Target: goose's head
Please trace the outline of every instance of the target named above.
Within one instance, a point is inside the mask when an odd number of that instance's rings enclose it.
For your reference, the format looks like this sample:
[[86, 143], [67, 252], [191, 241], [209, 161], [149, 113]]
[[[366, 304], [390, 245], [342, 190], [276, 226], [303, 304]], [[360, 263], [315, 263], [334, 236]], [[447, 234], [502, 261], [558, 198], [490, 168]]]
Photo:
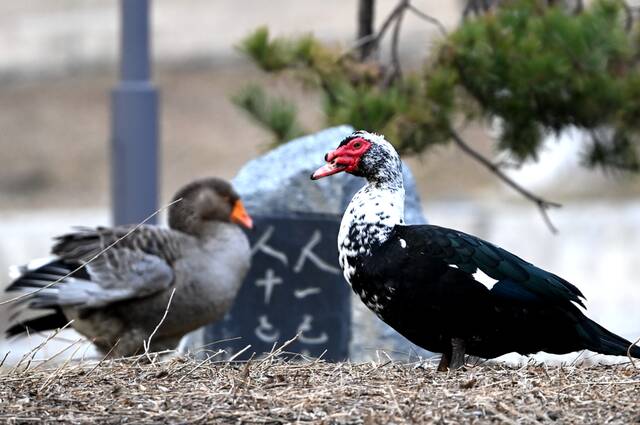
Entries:
[[181, 188], [174, 197], [174, 201], [182, 198], [182, 200], [172, 205], [168, 211], [169, 224], [171, 228], [195, 235], [201, 234], [206, 228], [208, 224], [219, 222], [235, 223], [246, 228], [251, 228], [253, 224], [251, 218], [244, 207], [239, 196], [230, 183], [220, 178], [211, 177], [194, 181]]
[[363, 131], [356, 131], [341, 141], [336, 149], [327, 153], [324, 158], [327, 164], [321, 167], [311, 175], [311, 179], [315, 180], [342, 172], [366, 178], [369, 182], [387, 182], [401, 178], [401, 162], [399, 156], [393, 146], [380, 135]]

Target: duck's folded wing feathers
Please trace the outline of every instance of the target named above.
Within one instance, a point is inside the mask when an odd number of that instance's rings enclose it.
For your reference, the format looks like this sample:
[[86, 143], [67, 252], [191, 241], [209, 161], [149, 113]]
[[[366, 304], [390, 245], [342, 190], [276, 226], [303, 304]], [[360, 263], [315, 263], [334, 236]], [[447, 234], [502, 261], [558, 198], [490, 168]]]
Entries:
[[[31, 291], [39, 289], [34, 295], [25, 299], [31, 308], [46, 308], [58, 306], [75, 306], [79, 308], [98, 308], [123, 300], [146, 297], [169, 287], [174, 280], [173, 262], [179, 257], [180, 235], [168, 229], [155, 228], [150, 226], [144, 226], [107, 249], [112, 243], [128, 233], [130, 228], [123, 227], [90, 229], [84, 228], [57, 238], [57, 242], [52, 251], [64, 264], [86, 264], [85, 271], [65, 277], [73, 268], [68, 270], [45, 266], [24, 274], [12, 284], [11, 290]], [[54, 285], [49, 285], [57, 280], [61, 280]]]
[[72, 261], [86, 262], [103, 251], [108, 253], [114, 250], [128, 249], [152, 254], [161, 258], [171, 265], [181, 254], [181, 246], [185, 238], [183, 234], [170, 229], [146, 225], [142, 225], [133, 230], [133, 226], [101, 227], [94, 228], [84, 227], [77, 227], [73, 232], [56, 237], [56, 242], [52, 248], [52, 254], [64, 259]]
[[156, 256], [125, 248], [111, 251], [107, 260], [106, 255], [99, 257], [86, 266], [90, 279], [76, 278], [72, 276], [64, 278], [54, 285], [46, 287], [65, 275], [55, 275], [33, 272], [21, 277], [21, 289], [30, 291], [40, 289], [26, 300], [31, 308], [49, 308], [59, 306], [73, 306], [81, 308], [98, 308], [123, 300], [145, 297], [169, 287], [173, 281], [174, 275], [172, 268], [163, 260]]
[[[449, 265], [453, 265], [470, 274], [474, 274], [478, 269], [499, 282], [491, 291], [506, 296], [519, 296], [527, 293], [533, 296], [560, 302], [572, 301], [582, 306], [584, 297], [577, 287], [556, 275], [541, 269], [509, 252], [477, 237], [459, 231], [431, 225], [416, 225], [414, 226], [396, 226], [395, 231], [397, 237], [405, 239], [408, 247], [419, 249], [430, 257], [440, 259]], [[510, 287], [510, 291], [505, 291], [505, 287]]]

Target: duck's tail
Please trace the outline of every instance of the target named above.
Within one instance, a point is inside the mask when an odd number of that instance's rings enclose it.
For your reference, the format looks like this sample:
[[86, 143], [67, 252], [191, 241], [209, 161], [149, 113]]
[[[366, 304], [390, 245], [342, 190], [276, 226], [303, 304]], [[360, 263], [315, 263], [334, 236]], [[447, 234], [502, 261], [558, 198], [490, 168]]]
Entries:
[[[5, 292], [23, 294], [9, 305], [10, 317], [8, 321], [14, 323], [6, 330], [4, 334], [8, 337], [57, 329], [67, 325], [69, 321], [64, 314], [62, 310], [56, 303], [56, 295], [57, 289], [51, 283], [62, 279], [74, 269], [75, 265], [56, 258], [37, 259], [24, 266], [13, 266], [10, 270], [10, 277], [14, 279], [12, 283], [5, 288]], [[40, 313], [48, 313], [25, 320], [18, 319], [27, 311], [32, 309], [46, 309]], [[78, 272], [84, 277], [89, 277], [83, 269]]]
[[606, 329], [594, 321], [585, 317], [586, 320], [582, 323], [582, 327], [589, 335], [586, 345], [589, 350], [603, 354], [609, 355], [626, 356], [630, 355], [631, 357], [640, 358], [640, 347]]
[[61, 309], [57, 308], [55, 312], [17, 323], [8, 328], [5, 332], [6, 337], [11, 337], [23, 334], [35, 333], [50, 330], [59, 329], [67, 325], [69, 321], [64, 314]]

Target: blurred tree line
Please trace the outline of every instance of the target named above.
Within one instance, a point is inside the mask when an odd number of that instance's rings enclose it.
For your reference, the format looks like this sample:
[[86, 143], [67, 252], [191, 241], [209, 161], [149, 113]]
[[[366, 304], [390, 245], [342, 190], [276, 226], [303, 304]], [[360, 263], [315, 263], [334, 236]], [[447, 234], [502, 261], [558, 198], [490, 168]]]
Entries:
[[[374, 31], [375, 0], [359, 0], [357, 39], [352, 48], [340, 49], [322, 42], [311, 35], [287, 38], [272, 37], [266, 27], [259, 28], [239, 43], [239, 49], [259, 67], [267, 73], [292, 73], [310, 89], [321, 92], [326, 125], [349, 124], [356, 128], [383, 133], [403, 155], [419, 154], [436, 145], [454, 143], [540, 207], [542, 212], [555, 205], [527, 191], [503, 173], [501, 164], [484, 157], [461, 137], [458, 130], [470, 121], [497, 126], [496, 151], [517, 164], [530, 159], [536, 160], [545, 136], [569, 128], [579, 128], [589, 134], [581, 153], [584, 166], [638, 172], [640, 168], [638, 145], [640, 126], [640, 32], [635, 24], [635, 11], [622, 0], [595, 0], [585, 7], [581, 1], [523, 0], [502, 1], [470, 0], [464, 5], [460, 25], [449, 34], [438, 20], [413, 5], [410, 0], [400, 0], [378, 29]], [[249, 85], [232, 99], [259, 124], [272, 132], [276, 145], [306, 132], [297, 120], [295, 105], [286, 99], [270, 96], [260, 85]], [[398, 54], [403, 16], [412, 13], [437, 28], [441, 36], [437, 46], [419, 69], [403, 70]], [[389, 55], [381, 55], [381, 44], [388, 39]]]

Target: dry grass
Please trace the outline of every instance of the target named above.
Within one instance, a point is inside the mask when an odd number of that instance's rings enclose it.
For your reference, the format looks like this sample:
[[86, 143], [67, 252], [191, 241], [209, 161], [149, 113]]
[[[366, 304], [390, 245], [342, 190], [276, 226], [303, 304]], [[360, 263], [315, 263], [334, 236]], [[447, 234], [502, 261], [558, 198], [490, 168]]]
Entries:
[[631, 423], [640, 421], [640, 373], [630, 365], [587, 367], [548, 367], [532, 364], [518, 369], [486, 364], [455, 373], [437, 373], [433, 363], [420, 366], [383, 360], [366, 364], [332, 363], [300, 357], [288, 361], [281, 358], [284, 351], [282, 346], [263, 359], [240, 362], [215, 361], [220, 352], [209, 352], [207, 361], [181, 357], [148, 361], [146, 355], [90, 364], [86, 362], [66, 363], [56, 368], [21, 365], [0, 376], [0, 421], [15, 423], [46, 422], [85, 423], [213, 423], [280, 423], [303, 422], [326, 423], [527, 423], [547, 422], [572, 423]]

